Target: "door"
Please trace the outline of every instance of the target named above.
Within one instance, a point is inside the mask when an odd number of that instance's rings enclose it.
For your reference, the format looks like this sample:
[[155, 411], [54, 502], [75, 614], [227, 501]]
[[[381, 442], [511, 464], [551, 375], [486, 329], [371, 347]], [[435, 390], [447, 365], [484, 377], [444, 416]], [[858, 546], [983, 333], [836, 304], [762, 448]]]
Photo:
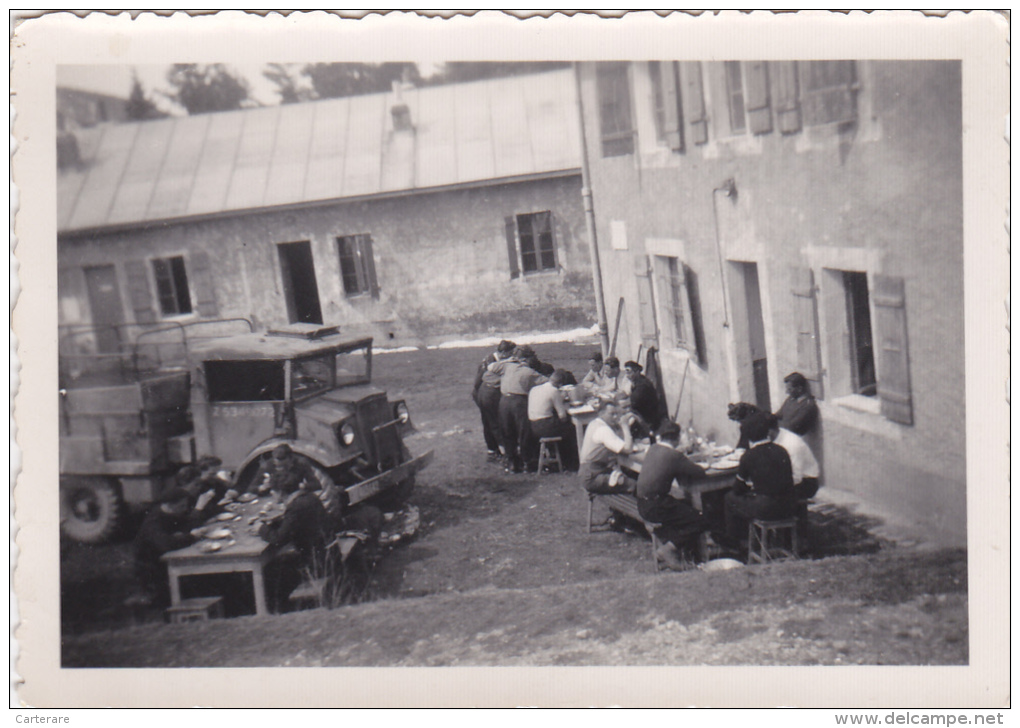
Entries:
[[85, 268], [84, 271], [92, 321], [97, 330], [96, 336], [98, 350], [105, 353], [119, 351], [119, 334], [116, 327], [125, 322], [123, 306], [117, 283], [115, 268], [112, 264]]
[[772, 411], [770, 399], [768, 366], [758, 269], [757, 264], [752, 262], [730, 262], [735, 273], [732, 294], [734, 302], [734, 333], [737, 350], [736, 360], [741, 397], [752, 402], [765, 411]]
[[288, 311], [288, 315], [290, 323], [323, 323], [310, 242], [305, 241], [278, 245], [284, 292]]

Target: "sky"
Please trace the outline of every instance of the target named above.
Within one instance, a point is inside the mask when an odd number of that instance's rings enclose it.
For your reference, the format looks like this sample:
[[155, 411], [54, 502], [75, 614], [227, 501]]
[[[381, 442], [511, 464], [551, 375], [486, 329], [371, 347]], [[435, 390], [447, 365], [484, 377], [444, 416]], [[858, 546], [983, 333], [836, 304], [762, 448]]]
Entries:
[[[147, 95], [163, 112], [181, 114], [186, 113], [159, 95], [158, 90], [167, 90], [166, 75], [170, 66], [163, 64], [118, 65], [104, 64], [100, 65], [57, 65], [57, 85], [66, 87], [127, 98], [131, 89], [133, 72], [137, 74]], [[262, 105], [274, 105], [279, 103], [279, 97], [275, 91], [275, 86], [261, 75], [266, 63], [252, 64], [224, 64], [249, 82], [251, 98]], [[435, 67], [419, 63], [419, 69], [423, 77], [431, 76]]]

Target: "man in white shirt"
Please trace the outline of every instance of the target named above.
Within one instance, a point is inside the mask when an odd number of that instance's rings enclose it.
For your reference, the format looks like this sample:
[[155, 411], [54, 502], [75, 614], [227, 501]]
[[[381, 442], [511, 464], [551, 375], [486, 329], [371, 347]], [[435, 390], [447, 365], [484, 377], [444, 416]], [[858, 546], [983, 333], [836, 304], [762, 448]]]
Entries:
[[800, 500], [806, 500], [812, 498], [817, 492], [819, 487], [820, 469], [818, 462], [803, 438], [789, 430], [779, 427], [777, 419], [773, 418], [773, 426], [770, 433], [773, 442], [784, 448], [790, 456], [793, 473], [795, 499]]
[[534, 439], [536, 453], [539, 440], [544, 437], [562, 437], [559, 448], [564, 470], [576, 472], [579, 466], [576, 431], [571, 422], [564, 397], [560, 388], [566, 381], [566, 372], [562, 370], [555, 370], [549, 381], [533, 387], [528, 394], [528, 415], [530, 430]]
[[603, 401], [600, 405], [598, 415], [587, 427], [580, 453], [580, 473], [582, 483], [586, 490], [592, 493], [632, 493], [637, 482], [622, 473], [617, 467], [616, 455], [631, 453], [634, 445], [630, 427], [635, 418], [630, 413], [622, 417], [620, 407], [613, 401]]

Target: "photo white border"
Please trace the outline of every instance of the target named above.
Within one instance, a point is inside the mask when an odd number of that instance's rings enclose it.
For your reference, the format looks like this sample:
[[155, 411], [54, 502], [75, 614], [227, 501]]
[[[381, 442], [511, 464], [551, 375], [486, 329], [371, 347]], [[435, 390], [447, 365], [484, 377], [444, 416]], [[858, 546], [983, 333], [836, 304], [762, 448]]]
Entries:
[[[239, 707], [446, 706], [775, 706], [882, 708], [1001, 707], [1009, 703], [1009, 511], [1007, 401], [1008, 195], [1008, 24], [1000, 14], [984, 10], [930, 18], [916, 12], [831, 12], [686, 14], [629, 13], [616, 19], [584, 14], [520, 20], [496, 11], [446, 19], [394, 12], [351, 19], [324, 12], [259, 15], [234, 11], [196, 17], [89, 13], [83, 19], [62, 12], [24, 21], [12, 29], [13, 180], [19, 195], [12, 242], [21, 287], [13, 317], [21, 384], [13, 412], [22, 459], [15, 492], [18, 550], [14, 586], [21, 623], [16, 632], [20, 704], [42, 707], [219, 705]], [[931, 667], [649, 667], [430, 668], [60, 669], [58, 546], [56, 337], [55, 66], [65, 63], [235, 62], [510, 60], [526, 57], [537, 60], [811, 58], [898, 59], [957, 58], [963, 60], [965, 268], [970, 665]]]

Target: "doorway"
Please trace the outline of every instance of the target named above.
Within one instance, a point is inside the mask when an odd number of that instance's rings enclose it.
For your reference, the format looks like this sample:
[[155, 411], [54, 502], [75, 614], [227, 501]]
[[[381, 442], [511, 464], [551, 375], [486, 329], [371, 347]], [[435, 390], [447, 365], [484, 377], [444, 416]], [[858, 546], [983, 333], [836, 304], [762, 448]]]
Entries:
[[770, 396], [767, 354], [759, 277], [757, 262], [730, 262], [734, 272], [732, 292], [734, 333], [737, 350], [736, 364], [738, 369], [738, 381], [741, 398], [755, 404], [764, 411], [772, 412]]
[[310, 323], [319, 324], [323, 323], [310, 242], [309, 241], [278, 244], [278, 246], [284, 293], [288, 311], [288, 318], [291, 323]]
[[117, 283], [115, 267], [111, 264], [84, 268], [85, 278], [92, 322], [96, 329], [96, 339], [98, 351], [104, 353], [119, 351], [119, 332], [117, 327], [124, 323], [124, 310]]

